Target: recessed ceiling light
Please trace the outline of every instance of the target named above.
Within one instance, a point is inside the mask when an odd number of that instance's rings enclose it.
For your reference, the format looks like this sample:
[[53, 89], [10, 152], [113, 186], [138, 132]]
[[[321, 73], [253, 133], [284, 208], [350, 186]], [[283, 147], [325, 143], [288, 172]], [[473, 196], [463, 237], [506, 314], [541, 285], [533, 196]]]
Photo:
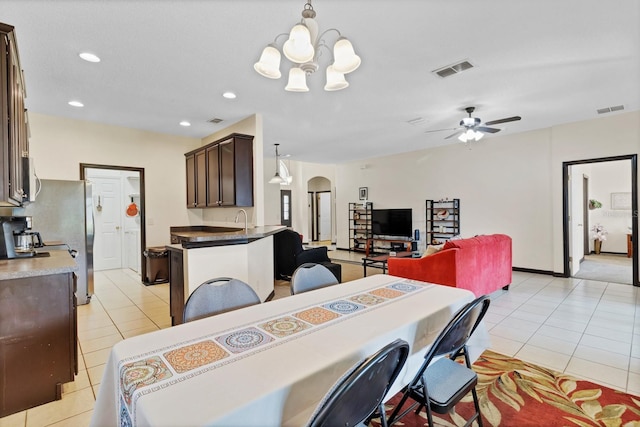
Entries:
[[82, 59], [89, 62], [93, 62], [95, 63], [100, 62], [100, 58], [94, 54], [87, 52], [83, 52], [78, 55], [82, 58]]
[[69, 101], [68, 104], [75, 107], [84, 107], [84, 104], [82, 102], [78, 101]]
[[191, 126], [191, 123], [187, 121], [181, 121], [179, 124], [182, 126], [187, 127]]
[[236, 98], [236, 94], [232, 92], [228, 91], [224, 93], [223, 94], [222, 96], [228, 99], [234, 99]]

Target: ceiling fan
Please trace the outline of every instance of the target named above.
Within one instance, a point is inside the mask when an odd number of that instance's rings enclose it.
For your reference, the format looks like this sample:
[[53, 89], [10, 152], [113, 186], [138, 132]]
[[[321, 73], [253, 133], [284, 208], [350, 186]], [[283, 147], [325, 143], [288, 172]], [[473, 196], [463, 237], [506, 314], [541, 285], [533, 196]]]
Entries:
[[[459, 127], [452, 129], [457, 131], [452, 134], [444, 138], [447, 139], [457, 136], [462, 142], [477, 141], [483, 137], [485, 133], [491, 133], [491, 134], [499, 132], [502, 129], [489, 127], [488, 126], [521, 120], [521, 116], [514, 116], [482, 123], [481, 119], [477, 117], [472, 117], [472, 113], [475, 111], [475, 107], [466, 107], [465, 110], [468, 114], [469, 117], [463, 118], [459, 123]], [[451, 129], [428, 130], [426, 133], [447, 130], [451, 130]]]

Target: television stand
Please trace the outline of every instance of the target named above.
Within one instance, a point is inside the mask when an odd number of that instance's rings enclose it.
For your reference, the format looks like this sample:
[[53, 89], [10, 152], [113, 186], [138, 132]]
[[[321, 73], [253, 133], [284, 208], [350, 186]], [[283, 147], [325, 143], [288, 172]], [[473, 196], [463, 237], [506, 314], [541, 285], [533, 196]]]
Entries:
[[387, 243], [391, 246], [390, 243], [401, 243], [404, 245], [404, 249], [400, 252], [411, 252], [411, 249], [413, 240], [409, 239], [394, 238], [390, 237], [390, 238], [368, 238], [365, 250], [365, 254], [368, 258], [368, 256], [374, 254], [383, 254], [387, 253], [391, 251], [391, 247], [381, 247], [375, 245], [376, 242], [382, 242]]

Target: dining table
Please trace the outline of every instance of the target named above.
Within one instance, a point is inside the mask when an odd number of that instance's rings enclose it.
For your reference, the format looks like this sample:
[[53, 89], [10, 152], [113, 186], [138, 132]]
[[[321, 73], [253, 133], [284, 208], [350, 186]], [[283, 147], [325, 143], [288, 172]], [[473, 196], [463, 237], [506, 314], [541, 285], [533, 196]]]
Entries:
[[[376, 275], [232, 311], [123, 340], [112, 347], [102, 378], [90, 426], [301, 426], [307, 424], [320, 403], [336, 382], [355, 365], [396, 339], [403, 339], [410, 344], [409, 358], [385, 399], [389, 399], [412, 379], [422, 362], [427, 349], [458, 309], [476, 297], [468, 290], [416, 281], [388, 275]], [[482, 322], [468, 342], [469, 352], [474, 361], [490, 344], [488, 331]]]

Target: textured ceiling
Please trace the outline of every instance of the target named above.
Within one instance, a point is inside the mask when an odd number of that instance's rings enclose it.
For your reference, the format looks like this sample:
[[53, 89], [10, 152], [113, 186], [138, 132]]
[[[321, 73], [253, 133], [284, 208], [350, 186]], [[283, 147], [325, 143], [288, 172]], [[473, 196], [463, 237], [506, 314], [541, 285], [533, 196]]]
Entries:
[[[190, 137], [204, 137], [256, 112], [263, 115], [265, 144], [281, 143], [281, 153], [303, 161], [338, 163], [458, 142], [455, 138], [443, 140], [451, 131], [424, 133], [429, 130], [455, 128], [468, 105], [477, 107], [474, 115], [486, 121], [517, 115], [523, 120], [499, 126], [503, 135], [599, 117], [596, 109], [623, 104], [626, 112], [640, 109], [640, 3], [636, 0], [537, 0], [393, 0], [313, 0], [320, 31], [334, 27], [351, 40], [362, 61], [360, 68], [346, 77], [352, 86], [340, 92], [324, 92], [324, 71], [308, 77], [309, 93], [284, 92], [289, 64], [283, 56], [281, 80], [268, 80], [252, 70], [264, 46], [298, 22], [305, 1], [281, 0], [128, 0], [56, 0], [0, 0], [0, 21], [15, 26], [28, 90], [27, 106], [30, 111]], [[475, 68], [442, 80], [431, 71], [465, 59], [474, 64]], [[76, 56], [85, 49], [102, 57], [100, 64], [85, 63]], [[70, 99], [80, 99], [86, 106], [80, 110], [66, 105]], [[228, 89], [237, 93], [237, 100], [227, 100], [220, 95]], [[225, 121], [217, 125], [206, 122], [215, 116]], [[193, 124], [189, 129], [177, 125], [183, 119]], [[328, 50], [320, 60], [321, 66], [328, 64]], [[406, 122], [417, 118], [425, 119], [417, 126]], [[332, 45], [334, 32], [325, 38]]]

